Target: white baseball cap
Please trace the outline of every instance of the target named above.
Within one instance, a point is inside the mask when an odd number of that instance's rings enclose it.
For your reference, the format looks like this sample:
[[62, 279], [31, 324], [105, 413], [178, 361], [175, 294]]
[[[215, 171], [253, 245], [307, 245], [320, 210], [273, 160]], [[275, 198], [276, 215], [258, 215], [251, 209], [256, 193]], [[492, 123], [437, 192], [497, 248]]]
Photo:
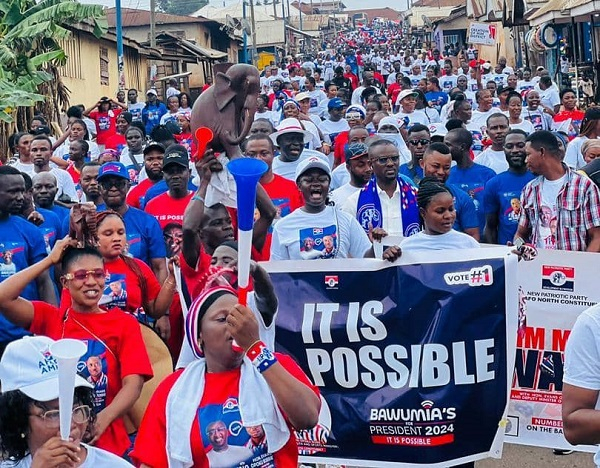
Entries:
[[146, 95], [148, 95], [152, 94], [156, 96], [158, 96], [158, 94], [156, 90], [152, 88], [150, 89], [146, 92]]
[[301, 92], [296, 95], [294, 99], [298, 102], [300, 102], [306, 99], [310, 99], [311, 96], [309, 92]]
[[[8, 345], [0, 362], [0, 382], [3, 392], [18, 390], [33, 400], [45, 402], [59, 398], [58, 365], [56, 358], [50, 353], [50, 345], [56, 341], [44, 336], [27, 336]], [[75, 381], [75, 387], [84, 387], [93, 388], [93, 385], [77, 375]]]
[[444, 124], [440, 123], [432, 123], [428, 125], [428, 127], [430, 132], [430, 136], [443, 136], [447, 135], [448, 131]]
[[407, 97], [411, 96], [416, 98], [420, 95], [415, 91], [410, 89], [406, 89], [401, 91], [398, 96], [398, 101], [401, 101]]
[[311, 141], [312, 135], [302, 127], [299, 120], [295, 118], [289, 118], [283, 119], [277, 127], [277, 131], [269, 135], [275, 145], [279, 146], [277, 141], [280, 136], [289, 133], [301, 133], [304, 137], [304, 142], [305, 144]]
[[327, 162], [323, 159], [319, 157], [315, 156], [311, 156], [301, 161], [296, 168], [295, 175], [296, 182], [300, 176], [307, 171], [313, 168], [317, 168], [322, 170], [331, 178], [331, 170]]

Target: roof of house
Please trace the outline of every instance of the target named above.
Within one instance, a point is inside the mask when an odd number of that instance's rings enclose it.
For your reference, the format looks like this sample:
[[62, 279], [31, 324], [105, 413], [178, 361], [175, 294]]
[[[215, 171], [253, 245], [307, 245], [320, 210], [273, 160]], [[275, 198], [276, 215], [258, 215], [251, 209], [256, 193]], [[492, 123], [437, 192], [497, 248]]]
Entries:
[[417, 0], [411, 5], [414, 7], [430, 7], [435, 8], [435, 7], [439, 8], [444, 7], [456, 7], [460, 6], [465, 3], [460, 0]]
[[393, 9], [389, 7], [379, 8], [356, 10], [345, 10], [344, 13], [349, 15], [349, 17], [355, 14], [362, 13], [366, 14], [369, 20], [379, 17], [385, 18], [389, 20], [397, 20], [401, 14], [401, 12], [397, 10]]
[[[138, 9], [126, 8], [122, 8], [122, 26], [125, 27], [146, 26], [150, 24], [150, 11]], [[194, 17], [155, 12], [155, 21], [156, 25], [165, 24], [201, 23], [214, 22], [212, 20], [201, 17]], [[116, 8], [109, 8], [105, 10], [108, 23], [111, 28], [116, 26]]]

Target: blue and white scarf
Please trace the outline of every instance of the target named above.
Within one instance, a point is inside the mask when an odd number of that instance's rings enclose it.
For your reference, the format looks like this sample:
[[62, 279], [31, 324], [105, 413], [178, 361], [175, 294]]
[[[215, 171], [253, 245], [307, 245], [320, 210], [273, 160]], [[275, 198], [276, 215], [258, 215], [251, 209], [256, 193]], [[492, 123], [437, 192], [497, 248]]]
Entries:
[[[365, 231], [369, 233], [370, 227], [375, 228], [385, 228], [383, 225], [383, 215], [375, 177], [372, 177], [368, 184], [360, 191], [357, 206], [357, 219]], [[419, 212], [417, 204], [417, 194], [416, 189], [399, 175], [397, 179], [400, 195], [400, 206], [403, 234], [405, 238], [420, 232], [420, 221]]]

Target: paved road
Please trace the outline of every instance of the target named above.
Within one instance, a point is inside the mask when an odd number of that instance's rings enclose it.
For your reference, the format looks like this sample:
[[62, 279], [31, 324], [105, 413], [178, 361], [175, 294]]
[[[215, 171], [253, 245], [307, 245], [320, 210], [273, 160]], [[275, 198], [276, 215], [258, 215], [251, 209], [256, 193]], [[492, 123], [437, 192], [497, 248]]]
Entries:
[[502, 459], [487, 459], [476, 463], [476, 468], [545, 468], [549, 467], [556, 468], [589, 468], [594, 467], [593, 458], [593, 454], [587, 453], [575, 452], [571, 455], [561, 456], [554, 455], [551, 449], [533, 447], [510, 444], [505, 444], [504, 446]]

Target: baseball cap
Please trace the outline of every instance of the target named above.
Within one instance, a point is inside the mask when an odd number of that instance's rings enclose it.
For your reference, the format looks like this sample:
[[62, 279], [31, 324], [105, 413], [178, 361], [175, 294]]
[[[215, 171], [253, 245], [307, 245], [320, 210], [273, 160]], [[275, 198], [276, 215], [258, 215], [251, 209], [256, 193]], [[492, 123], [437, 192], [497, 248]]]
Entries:
[[299, 102], [305, 99], [310, 99], [310, 94], [307, 92], [301, 92], [296, 95], [295, 98], [296, 101]]
[[187, 149], [181, 145], [173, 144], [168, 147], [165, 151], [163, 162], [163, 169], [170, 164], [177, 164], [186, 168], [190, 167], [189, 166], [189, 157]]
[[298, 165], [295, 172], [295, 180], [297, 181], [300, 176], [307, 171], [313, 168], [317, 168], [323, 170], [331, 179], [331, 170], [326, 161], [316, 156], [312, 156], [301, 161]]
[[380, 120], [378, 128], [381, 128], [385, 126], [392, 126], [397, 129], [396, 130], [400, 131], [400, 126], [397, 119], [391, 116], [386, 116], [388, 117], [385, 117]]
[[97, 179], [99, 182], [103, 177], [113, 176], [118, 177], [129, 180], [129, 176], [128, 172], [126, 168], [122, 163], [116, 161], [112, 161], [104, 164], [100, 167]]
[[144, 147], [143, 154], [145, 155], [151, 151], [154, 150], [158, 150], [162, 152], [164, 155], [165, 150], [164, 146], [161, 144], [155, 141], [151, 141]]
[[444, 124], [440, 123], [433, 123], [428, 125], [431, 137], [436, 136], [445, 136], [448, 132], [448, 131]]
[[516, 90], [512, 87], [503, 85], [500, 85], [497, 90], [497, 95], [499, 95], [503, 93], [504, 92], [511, 92]]
[[408, 89], [400, 92], [398, 96], [398, 100], [401, 101], [405, 98], [411, 96], [416, 98], [418, 97], [418, 93], [413, 90]]
[[329, 100], [328, 105], [328, 109], [337, 109], [345, 107], [343, 101], [339, 98], [333, 98]]
[[491, 64], [486, 62], [482, 66], [483, 69], [487, 70], [491, 69], [492, 65]]
[[156, 96], [158, 96], [158, 94], [156, 90], [152, 88], [150, 89], [146, 92], [146, 95], [152, 94]]
[[361, 105], [350, 105], [346, 110], [345, 114], [346, 116], [351, 113], [360, 113], [363, 120], [366, 116], [366, 109]]
[[345, 155], [346, 161], [359, 158], [363, 156], [368, 154], [368, 146], [363, 143], [353, 143], [345, 146]]
[[536, 71], [539, 71], [537, 72], [542, 71], [546, 69], [542, 66], [538, 66], [536, 69]]
[[[56, 399], [59, 395], [58, 372], [58, 363], [55, 357], [50, 353], [50, 345], [56, 341], [44, 336], [27, 336], [8, 344], [0, 362], [0, 380], [3, 392], [18, 390], [33, 400], [45, 402]], [[93, 385], [77, 374], [75, 381], [75, 387], [84, 387], [93, 388]]]

